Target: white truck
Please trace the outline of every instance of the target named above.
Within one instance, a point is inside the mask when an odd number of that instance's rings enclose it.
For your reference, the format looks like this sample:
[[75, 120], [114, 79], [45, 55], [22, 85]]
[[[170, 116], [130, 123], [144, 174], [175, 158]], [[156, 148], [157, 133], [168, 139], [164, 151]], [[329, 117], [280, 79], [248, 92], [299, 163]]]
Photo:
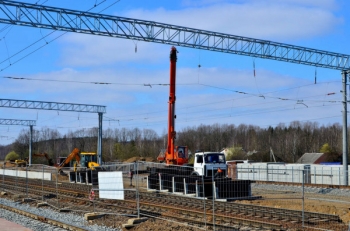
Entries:
[[195, 175], [209, 177], [226, 177], [227, 175], [227, 166], [224, 153], [214, 152], [196, 152], [194, 158], [193, 171], [190, 175]]

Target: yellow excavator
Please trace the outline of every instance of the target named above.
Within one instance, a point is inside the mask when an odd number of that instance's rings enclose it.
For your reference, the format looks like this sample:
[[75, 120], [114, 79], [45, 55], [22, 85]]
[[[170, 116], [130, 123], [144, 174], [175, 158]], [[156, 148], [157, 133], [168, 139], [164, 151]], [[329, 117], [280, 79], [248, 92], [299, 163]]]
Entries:
[[28, 163], [28, 158], [23, 159], [25, 160], [18, 159], [20, 160], [15, 160], [14, 162], [15, 166], [20, 167], [25, 167]]
[[[28, 165], [29, 161], [29, 157], [27, 157], [23, 159], [11, 160], [8, 162], [14, 167], [24, 167]], [[54, 163], [52, 159], [50, 158], [49, 157], [47, 153], [43, 152], [44, 153], [37, 153], [33, 154], [33, 157], [45, 157], [47, 159], [49, 167], [50, 166], [54, 166]]]
[[71, 161], [75, 160], [74, 165], [73, 163], [74, 171], [78, 170], [77, 169], [77, 167], [82, 167], [87, 168], [93, 170], [95, 170], [96, 167], [101, 166], [96, 162], [97, 156], [97, 154], [93, 152], [79, 152], [81, 151], [77, 148], [74, 148], [73, 150], [62, 163], [58, 166], [58, 170], [61, 175], [65, 175], [67, 174], [63, 173], [62, 168], [68, 165]]

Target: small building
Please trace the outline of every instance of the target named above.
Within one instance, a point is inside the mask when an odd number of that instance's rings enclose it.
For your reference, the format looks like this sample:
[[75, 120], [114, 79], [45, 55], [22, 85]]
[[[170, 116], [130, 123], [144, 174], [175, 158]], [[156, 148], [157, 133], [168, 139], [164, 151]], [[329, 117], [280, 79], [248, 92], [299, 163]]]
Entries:
[[296, 162], [296, 163], [303, 164], [320, 164], [322, 162], [326, 162], [327, 158], [327, 154], [323, 153], [304, 153]]

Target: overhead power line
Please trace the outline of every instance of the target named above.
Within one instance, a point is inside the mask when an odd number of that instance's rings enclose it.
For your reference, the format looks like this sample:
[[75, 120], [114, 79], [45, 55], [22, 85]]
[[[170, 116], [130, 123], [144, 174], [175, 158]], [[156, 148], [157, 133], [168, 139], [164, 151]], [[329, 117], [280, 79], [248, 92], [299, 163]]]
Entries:
[[107, 82], [81, 81], [63, 80], [49, 79], [45, 79], [31, 78], [19, 77], [3, 76], [2, 78], [10, 79], [15, 80], [23, 80], [34, 81], [53, 82], [62, 82], [73, 83], [86, 84], [105, 85], [122, 85], [141, 86], [145, 86], [149, 87], [156, 86], [167, 86], [170, 84], [166, 83], [151, 83], [153, 84], [147, 83], [148, 84], [142, 83], [139, 84], [135, 83], [123, 83], [111, 82]]
[[[34, 50], [30, 52], [24, 56], [11, 63], [7, 66], [1, 69], [0, 68], [0, 72], [10, 67], [24, 59], [34, 53], [43, 48], [52, 42], [56, 40], [66, 34], [68, 32], [64, 32], [64, 33], [57, 36], [51, 40], [46, 40], [48, 37], [56, 32], [56, 30], [53, 31], [44, 36], [42, 35], [41, 39], [39, 39], [16, 53], [12, 55], [0, 62], [0, 64], [1, 64], [20, 54], [26, 50], [32, 47], [39, 42], [45, 39], [45, 43]], [[104, 0], [97, 4], [96, 4], [91, 8], [84, 12], [86, 13], [90, 11], [105, 2], [107, 0]], [[32, 14], [33, 9], [29, 9], [24, 12], [20, 13], [19, 19], [24, 13], [28, 14]], [[105, 8], [98, 13], [100, 13], [109, 8], [121, 0], [116, 0], [116, 1]], [[66, 23], [71, 23], [75, 18], [71, 19], [68, 20], [71, 20]], [[0, 4], [1, 6], [1, 2], [0, 0]]]

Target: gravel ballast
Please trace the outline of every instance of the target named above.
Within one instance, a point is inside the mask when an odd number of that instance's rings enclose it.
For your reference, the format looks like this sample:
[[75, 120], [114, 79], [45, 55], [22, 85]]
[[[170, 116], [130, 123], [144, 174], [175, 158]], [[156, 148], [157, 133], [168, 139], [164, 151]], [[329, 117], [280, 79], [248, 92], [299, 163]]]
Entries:
[[[339, 196], [346, 196], [346, 197], [350, 196], [350, 190], [346, 189], [328, 188], [320, 188], [316, 185], [313, 187], [305, 186], [304, 189], [304, 193], [310, 193], [326, 195]], [[300, 186], [295, 186], [276, 184], [258, 184], [252, 183], [251, 185], [252, 189], [259, 190], [283, 191], [296, 192], [302, 193], [302, 187]]]
[[[90, 231], [119, 231], [122, 229], [115, 229], [103, 226], [93, 225], [89, 225], [82, 215], [78, 215], [73, 213], [60, 213], [51, 209], [47, 208], [40, 208], [32, 207], [26, 204], [23, 204], [9, 200], [0, 198], [0, 204], [8, 206], [28, 212], [47, 218], [52, 219], [83, 228]], [[34, 231], [45, 231], [49, 230], [58, 231], [62, 231], [67, 230], [45, 223], [36, 220], [4, 209], [0, 209], [0, 217], [7, 220], [21, 225]]]
[[[60, 213], [52, 209], [45, 207], [41, 207], [39, 208], [2, 198], [0, 198], [0, 204], [1, 204], [15, 208], [35, 214], [39, 216], [45, 217], [83, 228], [90, 231], [121, 231], [121, 228], [112, 228], [104, 226], [95, 225], [91, 225], [84, 219], [83, 215], [79, 215], [76, 213]], [[0, 209], [0, 217], [7, 220], [21, 225], [34, 231], [47, 231], [45, 230], [62, 231], [67, 229], [61, 228], [44, 223], [34, 219], [29, 218], [25, 216], [2, 209]], [[253, 190], [284, 191], [302, 193], [302, 186], [294, 186], [274, 184], [258, 184], [252, 183], [251, 186]], [[350, 190], [330, 188], [305, 187], [304, 190], [305, 193], [309, 193], [325, 195], [340, 196], [350, 196]], [[138, 228], [142, 229], [142, 225]], [[240, 230], [244, 230], [242, 226]]]

